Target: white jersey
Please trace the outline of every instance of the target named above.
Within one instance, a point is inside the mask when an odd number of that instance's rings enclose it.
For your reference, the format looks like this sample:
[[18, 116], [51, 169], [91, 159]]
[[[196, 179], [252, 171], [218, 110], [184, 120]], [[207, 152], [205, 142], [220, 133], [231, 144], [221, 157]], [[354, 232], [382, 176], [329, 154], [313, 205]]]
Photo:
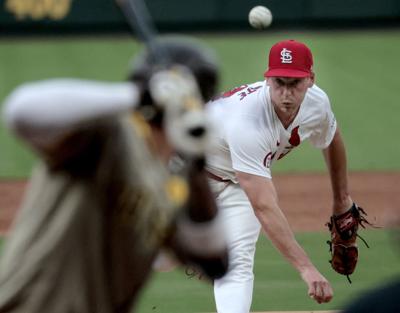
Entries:
[[289, 127], [285, 129], [278, 117], [271, 102], [269, 87], [264, 80], [263, 81], [241, 86], [223, 94], [218, 98], [209, 102], [206, 108], [216, 129], [216, 138], [212, 148], [207, 155], [207, 170], [223, 179], [230, 180], [237, 183], [235, 171], [243, 172], [264, 177], [271, 178], [271, 167], [272, 163], [283, 157], [307, 138], [317, 148], [326, 148], [330, 143], [336, 131], [336, 121], [331, 109], [329, 99], [325, 92], [315, 85], [308, 90], [297, 115]]

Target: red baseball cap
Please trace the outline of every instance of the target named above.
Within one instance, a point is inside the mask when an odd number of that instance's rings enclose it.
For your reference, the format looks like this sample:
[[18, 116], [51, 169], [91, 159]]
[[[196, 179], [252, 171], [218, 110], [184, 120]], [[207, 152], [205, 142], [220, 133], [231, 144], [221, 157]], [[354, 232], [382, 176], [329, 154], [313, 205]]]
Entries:
[[294, 40], [286, 40], [276, 43], [271, 49], [269, 55], [269, 63], [268, 70], [264, 73], [264, 77], [309, 77], [312, 73], [313, 59], [311, 51], [305, 44]]

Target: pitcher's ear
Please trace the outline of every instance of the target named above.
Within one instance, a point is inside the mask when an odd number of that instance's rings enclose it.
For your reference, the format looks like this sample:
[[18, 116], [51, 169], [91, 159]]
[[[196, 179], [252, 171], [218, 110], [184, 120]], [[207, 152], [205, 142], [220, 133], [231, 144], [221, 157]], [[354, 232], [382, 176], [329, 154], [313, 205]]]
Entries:
[[315, 74], [316, 73], [312, 72], [309, 78], [310, 78], [310, 82], [309, 87], [312, 87], [314, 85], [315, 81]]

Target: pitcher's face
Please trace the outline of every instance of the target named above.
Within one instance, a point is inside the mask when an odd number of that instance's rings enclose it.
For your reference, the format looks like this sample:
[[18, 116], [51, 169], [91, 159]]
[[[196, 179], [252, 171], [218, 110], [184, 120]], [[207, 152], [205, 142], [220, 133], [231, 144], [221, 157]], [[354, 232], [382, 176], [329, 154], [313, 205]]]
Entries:
[[303, 101], [308, 88], [312, 87], [314, 80], [314, 76], [310, 77], [301, 78], [285, 77], [267, 77], [267, 83], [270, 87], [270, 93], [272, 102], [276, 110], [280, 111], [287, 114], [297, 112], [300, 106]]

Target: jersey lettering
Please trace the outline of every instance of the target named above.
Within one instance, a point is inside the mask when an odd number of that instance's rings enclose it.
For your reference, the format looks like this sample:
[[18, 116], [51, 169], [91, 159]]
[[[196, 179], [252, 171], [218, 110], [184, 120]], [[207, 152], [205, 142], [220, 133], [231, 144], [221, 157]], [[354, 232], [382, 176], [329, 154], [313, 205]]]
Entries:
[[269, 152], [265, 157], [263, 161], [263, 163], [264, 167], [269, 168], [270, 168], [271, 164], [272, 156], [272, 152]]
[[242, 85], [238, 87], [236, 87], [230, 90], [223, 93], [218, 97], [221, 98], [227, 98], [246, 88], [248, 85], [246, 84], [244, 85]]
[[212, 101], [214, 101], [223, 98], [228, 98], [236, 94], [241, 98], [239, 98], [240, 102], [242, 100], [248, 95], [253, 93], [257, 90], [263, 86], [252, 87], [248, 87], [248, 85], [246, 84], [238, 87], [237, 87], [225, 92], [218, 96], [212, 99]]
[[263, 86], [259, 86], [255, 87], [249, 87], [243, 91], [239, 93], [240, 97], [240, 101], [244, 99], [247, 95], [254, 93], [257, 89], [261, 88]]

